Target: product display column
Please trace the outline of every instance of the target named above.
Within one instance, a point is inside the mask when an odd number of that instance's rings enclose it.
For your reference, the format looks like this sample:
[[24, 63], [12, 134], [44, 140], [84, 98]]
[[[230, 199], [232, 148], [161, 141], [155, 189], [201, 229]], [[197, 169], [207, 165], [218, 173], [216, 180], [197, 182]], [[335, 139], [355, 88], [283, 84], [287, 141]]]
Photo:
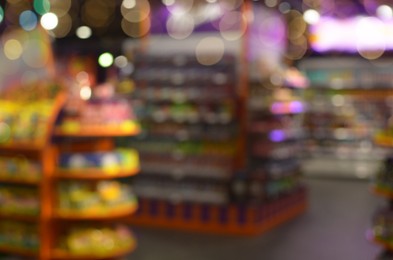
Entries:
[[92, 98], [86, 101], [80, 100], [76, 106], [74, 99], [66, 104], [54, 133], [58, 154], [57, 165], [53, 179], [52, 193], [55, 198], [53, 213], [54, 223], [53, 228], [55, 233], [52, 251], [52, 259], [116, 259], [132, 252], [136, 246], [136, 240], [128, 226], [123, 224], [122, 219], [130, 216], [136, 211], [138, 204], [131, 185], [129, 179], [139, 172], [139, 156], [135, 150], [118, 146], [116, 139], [120, 138], [129, 138], [139, 133], [139, 126], [128, 102], [122, 98], [112, 95], [112, 87], [107, 85], [95, 87]]
[[54, 150], [51, 144], [51, 136], [55, 120], [64, 102], [65, 98], [60, 92], [59, 84], [50, 80], [34, 82], [21, 86], [8, 87], [1, 93], [0, 102], [0, 217], [0, 253], [30, 258], [49, 259], [50, 255], [50, 244], [53, 237], [52, 231], [50, 226], [52, 214], [51, 179], [54, 168]]
[[303, 93], [306, 86], [306, 82], [302, 82], [298, 85], [284, 85], [276, 86], [266, 81], [261, 83], [253, 82], [250, 85], [250, 96], [248, 105], [249, 113], [248, 131], [249, 157], [249, 166], [247, 174], [247, 179], [249, 180], [248, 197], [254, 202], [259, 203], [267, 201], [273, 201], [278, 198], [293, 195], [302, 199], [305, 191], [300, 181], [302, 173], [301, 161], [304, 139], [306, 135], [303, 125], [303, 116], [307, 108], [303, 100]]
[[141, 55], [137, 57], [135, 77], [136, 87], [134, 97], [140, 102], [142, 110], [139, 115], [144, 129], [141, 139], [133, 144], [139, 150], [141, 158], [141, 173], [135, 181], [135, 191], [141, 199], [140, 209], [132, 222], [168, 226], [188, 226], [192, 229], [208, 229], [216, 224], [204, 225], [202, 218], [208, 223], [211, 214], [219, 214], [220, 207], [230, 202], [228, 183], [234, 171], [238, 132], [238, 99], [236, 95], [236, 62], [235, 57], [228, 55], [215, 65], [205, 66], [199, 63], [195, 56], [186, 54], [179, 54], [174, 56], [156, 55]]

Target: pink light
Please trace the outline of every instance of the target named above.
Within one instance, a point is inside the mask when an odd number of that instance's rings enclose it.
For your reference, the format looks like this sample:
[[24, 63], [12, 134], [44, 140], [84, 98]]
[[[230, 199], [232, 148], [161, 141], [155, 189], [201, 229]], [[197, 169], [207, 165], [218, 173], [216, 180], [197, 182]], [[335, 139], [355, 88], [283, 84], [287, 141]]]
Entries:
[[277, 101], [279, 102], [274, 102], [271, 107], [271, 112], [274, 114], [296, 114], [304, 112], [304, 105], [303, 103], [299, 101], [283, 102]]

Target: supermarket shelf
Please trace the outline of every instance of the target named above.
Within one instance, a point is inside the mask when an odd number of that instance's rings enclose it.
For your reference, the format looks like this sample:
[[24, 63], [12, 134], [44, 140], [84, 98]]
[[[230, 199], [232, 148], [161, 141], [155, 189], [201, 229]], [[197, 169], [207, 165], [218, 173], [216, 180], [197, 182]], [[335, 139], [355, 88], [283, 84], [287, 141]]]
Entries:
[[133, 203], [133, 205], [116, 208], [110, 209], [112, 208], [107, 208], [109, 209], [101, 211], [95, 210], [97, 211], [82, 212], [60, 211], [55, 212], [54, 217], [58, 219], [69, 220], [112, 220], [118, 218], [123, 218], [131, 215], [136, 212], [136, 211], [138, 207], [138, 203]]
[[61, 127], [56, 127], [54, 131], [54, 136], [61, 137], [122, 137], [133, 136], [139, 134], [140, 128], [138, 124], [133, 124], [128, 127], [118, 126], [117, 125], [113, 126], [108, 125], [98, 126], [86, 126], [78, 127], [78, 129], [69, 130], [65, 130]]
[[299, 192], [280, 198], [272, 202], [264, 204], [261, 206], [245, 206], [227, 205], [217, 206], [209, 204], [191, 203], [181, 203], [175, 205], [166, 201], [143, 199], [140, 200], [140, 206], [137, 213], [127, 220], [130, 224], [135, 225], [171, 229], [175, 229], [184, 231], [216, 234], [237, 235], [244, 235], [246, 236], [259, 235], [268, 231], [279, 225], [284, 223], [296, 217], [306, 211], [307, 207], [307, 198], [305, 189], [301, 189]]
[[53, 250], [52, 254], [51, 259], [58, 260], [96, 260], [117, 259], [125, 256], [135, 250], [136, 246], [136, 240], [135, 242], [131, 244], [126, 248], [117, 251], [112, 253], [113, 254], [102, 255], [98, 255], [94, 256], [92, 251], [89, 255], [82, 254], [78, 255], [75, 255], [59, 249]]
[[30, 179], [25, 179], [12, 177], [0, 176], [0, 183], [14, 184], [27, 185], [37, 186], [40, 185], [41, 180], [37, 179], [38, 180]]
[[[380, 160], [373, 160], [345, 158], [340, 158], [336, 156], [327, 156], [326, 157], [322, 156], [319, 156], [315, 158], [306, 158], [302, 159], [302, 170], [303, 176], [310, 177], [327, 178], [350, 179], [372, 179], [375, 175], [380, 165]], [[333, 164], [334, 166], [334, 171], [330, 170]]]
[[373, 193], [379, 196], [389, 199], [393, 199], [393, 190], [392, 190], [388, 188], [384, 188], [380, 187], [377, 185], [372, 185], [371, 190]]
[[17, 221], [30, 222], [35, 223], [39, 221], [39, 216], [35, 215], [24, 215], [16, 213], [4, 213], [0, 212], [0, 220], [10, 220]]
[[[60, 179], [84, 180], [104, 180], [118, 178], [130, 177], [135, 175], [139, 173], [139, 169], [137, 168], [135, 169], [126, 170], [112, 171], [106, 171], [98, 169], [94, 169], [72, 170], [59, 170], [55, 173], [54, 177]], [[1, 183], [1, 178], [0, 181]]]
[[369, 99], [372, 98], [386, 98], [386, 96], [393, 95], [393, 91], [391, 87], [392, 86], [386, 86], [385, 88], [381, 87], [377, 88], [364, 88], [345, 86], [341, 88], [332, 88], [331, 86], [327, 85], [313, 85], [312, 90], [325, 91], [323, 90], [328, 91], [333, 93], [337, 93], [345, 95], [350, 95], [362, 97]]
[[0, 144], [0, 151], [14, 153], [39, 153], [44, 149], [44, 145], [41, 144], [41, 145], [34, 142], [12, 142], [14, 143]]
[[21, 248], [16, 247], [12, 246], [0, 245], [0, 252], [2, 253], [15, 255], [23, 257], [26, 257], [30, 259], [32, 258], [34, 259], [38, 256], [38, 252], [32, 250]]

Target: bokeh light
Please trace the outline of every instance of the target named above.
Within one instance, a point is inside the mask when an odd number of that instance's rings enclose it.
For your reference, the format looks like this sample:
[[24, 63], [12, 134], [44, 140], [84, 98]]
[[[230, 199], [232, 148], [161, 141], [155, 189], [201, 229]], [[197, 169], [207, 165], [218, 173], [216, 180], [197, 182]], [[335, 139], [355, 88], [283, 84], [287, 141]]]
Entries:
[[134, 8], [136, 5], [136, 0], [123, 0], [122, 4], [125, 8], [130, 9]]
[[268, 7], [272, 7], [270, 8], [277, 6], [278, 2], [277, 0], [265, 0], [265, 5]]
[[177, 16], [181, 16], [189, 13], [192, 9], [194, 5], [194, 0], [176, 0], [174, 4], [172, 5], [167, 6], [168, 11], [173, 15]]
[[320, 19], [320, 15], [317, 11], [312, 9], [309, 9], [305, 11], [303, 15], [304, 21], [308, 23], [309, 24], [317, 24]]
[[137, 38], [142, 37], [148, 34], [149, 31], [151, 26], [151, 23], [149, 18], [147, 18], [143, 21], [140, 22], [145, 26], [141, 26], [141, 24], [137, 22], [130, 22], [127, 20], [123, 18], [121, 22], [121, 26], [124, 33], [129, 36], [132, 37]]
[[98, 28], [107, 28], [110, 23], [114, 19], [115, 5], [115, 1], [93, 0], [87, 0], [83, 5], [81, 12], [82, 21], [87, 25], [91, 27]]
[[233, 12], [228, 12], [224, 14], [219, 23], [219, 29], [222, 37], [227, 40], [231, 41], [238, 40], [243, 36], [245, 32], [245, 28], [242, 28], [241, 25], [244, 22], [245, 18], [241, 12], [237, 11], [231, 11]]
[[82, 100], [88, 100], [90, 99], [92, 95], [92, 91], [90, 87], [91, 86], [82, 86], [80, 90], [80, 96]]
[[[287, 51], [285, 55], [288, 59], [293, 60], [298, 60], [304, 57], [308, 49], [308, 43], [305, 37], [299, 37], [298, 39], [290, 45], [288, 47]], [[295, 43], [297, 44], [292, 44]]]
[[52, 30], [56, 28], [58, 24], [59, 21], [57, 16], [55, 15], [57, 14], [51, 13], [50, 12], [45, 14], [41, 17], [41, 21], [40, 21], [43, 28], [47, 30]]
[[301, 36], [306, 32], [307, 26], [305, 22], [301, 16], [299, 14], [299, 17], [293, 19], [289, 22], [288, 27], [288, 37], [291, 39], [299, 38]]
[[101, 54], [98, 59], [98, 61], [99, 65], [105, 68], [109, 67], [113, 64], [114, 60], [113, 55], [111, 54], [112, 53], [106, 52], [102, 54]]
[[85, 71], [81, 71], [77, 73], [75, 78], [79, 85], [80, 84], [86, 84], [90, 82], [89, 79], [89, 74]]
[[5, 9], [4, 11], [4, 15], [5, 19], [9, 25], [19, 25], [20, 14], [24, 11], [29, 10], [31, 9], [31, 5], [29, 1], [23, 1], [16, 3], [7, 5], [6, 11]]
[[379, 18], [388, 20], [393, 18], [393, 11], [391, 7], [387, 5], [382, 5], [378, 7], [376, 11], [376, 14]]
[[32, 68], [42, 68], [46, 66], [49, 60], [50, 50], [49, 51], [49, 46], [42, 40], [33, 38], [28, 40], [24, 43], [23, 48], [22, 58], [26, 65], [30, 66]]
[[78, 38], [83, 39], [87, 39], [91, 37], [92, 33], [92, 31], [90, 27], [86, 26], [81, 26], [76, 29], [76, 34]]
[[[135, 1], [135, 5], [131, 5], [128, 0], [124, 0], [121, 6], [121, 12], [123, 16], [123, 18], [130, 22], [135, 23], [143, 21], [147, 19], [150, 13], [150, 5], [148, 1], [149, 0], [141, 0]], [[133, 6], [130, 8], [128, 7]]]
[[58, 26], [52, 30], [52, 32], [56, 38], [62, 38], [67, 36], [70, 32], [72, 28], [72, 19], [70, 15], [68, 14], [67, 14], [60, 17], [59, 18]]
[[239, 8], [240, 8], [243, 3], [243, 0], [219, 0], [220, 7], [225, 11], [230, 11], [235, 10]]
[[15, 39], [9, 39], [11, 40], [7, 40], [4, 45], [3, 50], [5, 57], [6, 57], [10, 60], [15, 60], [20, 58], [22, 54], [23, 50], [22, 44], [17, 40]]
[[37, 25], [38, 21], [38, 19], [36, 15], [33, 11], [28, 10], [21, 12], [19, 19], [19, 23], [22, 28], [27, 31], [31, 31], [35, 29]]
[[321, 6], [321, 1], [319, 0], [303, 0], [303, 6], [305, 7], [304, 11], [305, 10], [312, 8], [310, 9], [320, 10]]
[[46, 13], [48, 13], [50, 10], [50, 4], [49, 0], [34, 0], [33, 4], [34, 8], [34, 9], [38, 14], [43, 15]]
[[217, 63], [222, 59], [225, 52], [225, 45], [222, 39], [217, 37], [206, 37], [199, 42], [196, 48], [195, 54], [197, 59], [200, 64], [208, 66], [213, 65]]
[[373, 17], [364, 17], [359, 20], [356, 25], [356, 36], [357, 50], [361, 56], [367, 59], [376, 59], [380, 57], [385, 52], [386, 46], [383, 46], [386, 44], [385, 35], [385, 27], [383, 22], [377, 18]]
[[171, 15], [168, 20], [166, 25], [168, 33], [172, 38], [179, 40], [184, 39], [191, 35], [195, 27], [195, 25], [194, 18], [190, 15], [184, 14], [182, 15]]
[[67, 14], [69, 11], [71, 7], [71, 0], [50, 0], [50, 11], [54, 13], [59, 17], [61, 17]]
[[4, 10], [0, 5], [0, 24], [4, 19]]
[[128, 65], [128, 61], [127, 57], [126, 57], [122, 55], [117, 57], [116, 57], [114, 61], [114, 62], [116, 66], [116, 67], [121, 68], [123, 68], [127, 66]]
[[126, 76], [130, 76], [135, 70], [135, 66], [131, 63], [128, 63], [127, 66], [126, 66], [122, 68], [121, 69], [121, 74]]
[[290, 4], [286, 2], [281, 2], [283, 3], [280, 3], [278, 8], [280, 12], [284, 14], [289, 12], [291, 10], [291, 6]]

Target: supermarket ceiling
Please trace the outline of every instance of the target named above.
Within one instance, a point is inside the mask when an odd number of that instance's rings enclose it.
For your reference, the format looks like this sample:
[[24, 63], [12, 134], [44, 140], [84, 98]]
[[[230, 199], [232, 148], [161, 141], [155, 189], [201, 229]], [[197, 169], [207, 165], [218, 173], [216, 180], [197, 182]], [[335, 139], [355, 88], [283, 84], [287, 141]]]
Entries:
[[[58, 20], [58, 25], [48, 31], [57, 39], [81, 38], [86, 37], [90, 34], [92, 38], [105, 36], [116, 37], [139, 37], [150, 31], [163, 31], [167, 32], [168, 18], [171, 14], [176, 15], [185, 11], [192, 12], [194, 29], [204, 20], [211, 22], [226, 11], [232, 11], [239, 8], [243, 2], [250, 2], [256, 4], [260, 4], [284, 14], [294, 9], [302, 13], [310, 9], [317, 11], [322, 16], [330, 16], [341, 18], [358, 15], [376, 15], [382, 10], [385, 14], [392, 15], [393, 0], [0, 0], [0, 31], [18, 26], [28, 30], [38, 25], [44, 16], [49, 23], [55, 18]], [[178, 30], [185, 30], [191, 21], [186, 19], [179, 23], [175, 23]], [[147, 20], [147, 27], [141, 27], [140, 23]], [[48, 13], [53, 13], [56, 17], [46, 15]], [[196, 18], [201, 20], [196, 22]]]

